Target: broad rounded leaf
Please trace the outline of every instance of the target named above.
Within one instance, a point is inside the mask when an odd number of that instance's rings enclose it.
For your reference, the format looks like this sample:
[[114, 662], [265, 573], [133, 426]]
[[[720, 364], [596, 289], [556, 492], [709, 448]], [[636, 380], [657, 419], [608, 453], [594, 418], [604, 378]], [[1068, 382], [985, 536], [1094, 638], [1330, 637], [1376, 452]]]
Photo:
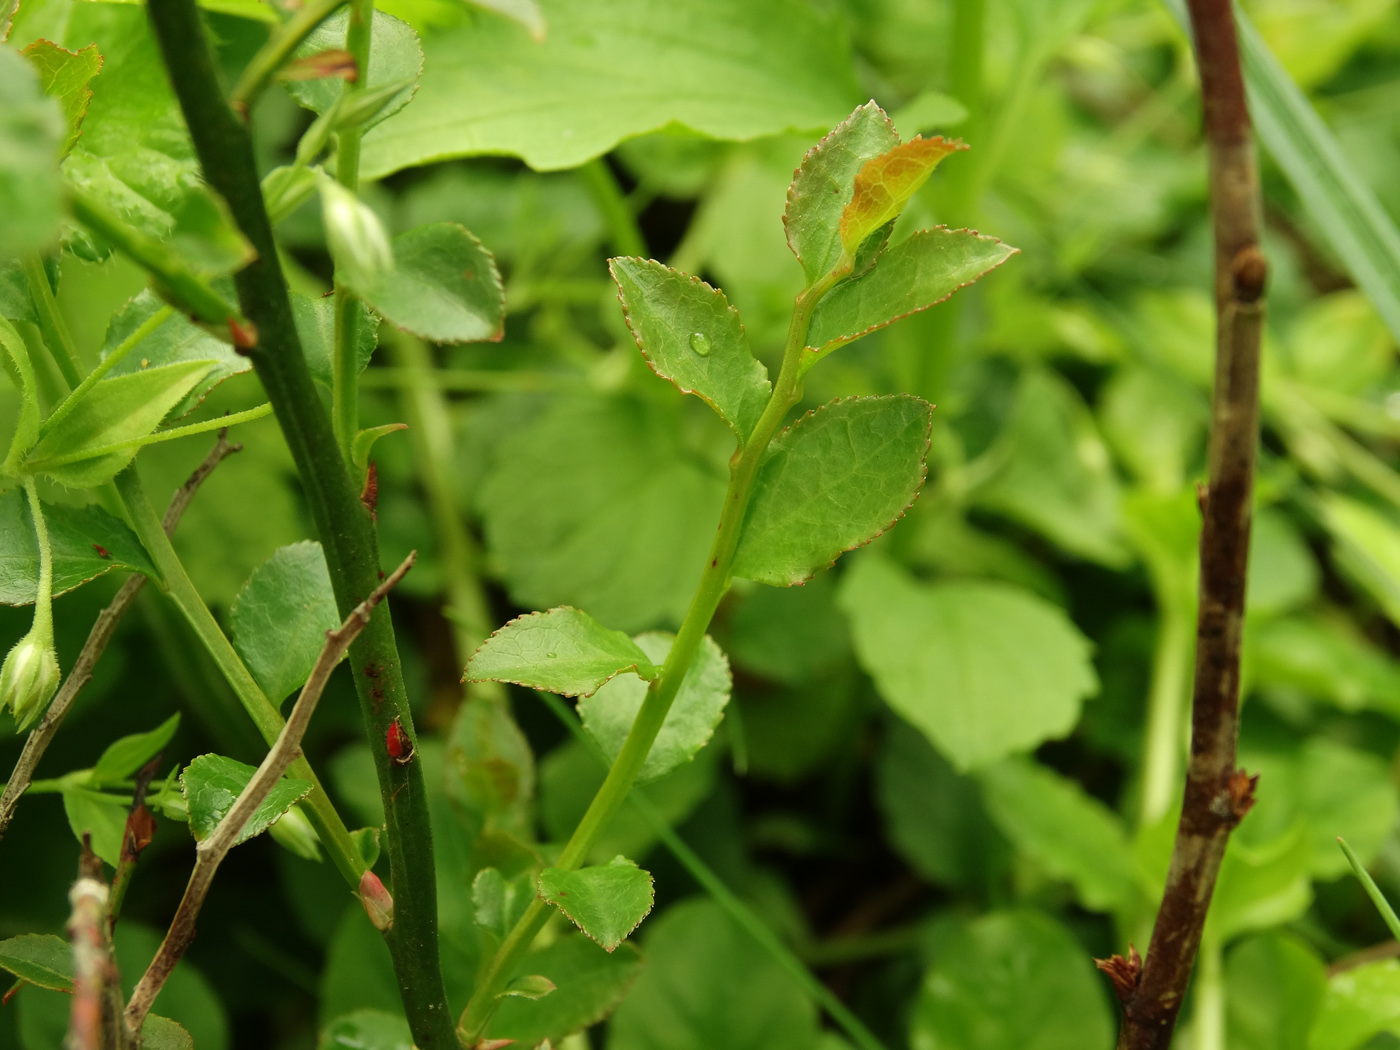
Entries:
[[871, 100], [857, 109], [807, 153], [788, 190], [784, 221], [789, 246], [802, 264], [809, 286], [831, 270], [841, 254], [840, 227], [842, 213], [852, 196], [855, 176], [867, 160], [882, 154], [899, 144], [899, 135], [885, 112]]
[[66, 155], [77, 141], [81, 131], [81, 126], [93, 94], [88, 85], [91, 80], [102, 68], [103, 59], [94, 43], [75, 51], [69, 51], [46, 40], [37, 40], [25, 47], [23, 53], [37, 69], [44, 93], [60, 103], [68, 132], [60, 149], [60, 155]]
[[90, 782], [95, 785], [118, 782], [132, 776], [148, 761], [162, 751], [173, 737], [179, 725], [181, 715], [177, 713], [149, 732], [121, 737], [112, 743], [105, 749], [92, 770]]
[[649, 679], [658, 673], [645, 652], [622, 632], [611, 630], [577, 609], [562, 607], [513, 619], [490, 636], [469, 660], [464, 673], [464, 681], [503, 681], [571, 696], [591, 694], [613, 677], [631, 670]]
[[1278, 930], [1249, 938], [1231, 948], [1225, 960], [1225, 998], [1228, 1011], [1227, 1045], [1234, 1050], [1309, 1050], [1309, 1033], [1327, 988], [1326, 964], [1316, 950], [1298, 935]]
[[865, 557], [845, 578], [841, 600], [851, 619], [857, 655], [888, 704], [929, 738], [959, 771], [977, 768], [1067, 734], [1077, 720], [1083, 699], [1097, 690], [1097, 680], [1089, 658], [1090, 646], [1061, 609], [1022, 589], [991, 582], [950, 582], [923, 586], [883, 559]]
[[[413, 27], [393, 15], [375, 10], [372, 23], [367, 88], [376, 88], [407, 81], [404, 87], [364, 125], [367, 130], [405, 107], [414, 97], [424, 65], [423, 48]], [[325, 113], [342, 93], [344, 82], [338, 76], [285, 82], [286, 90], [301, 104], [318, 113]], [[296, 51], [296, 58], [308, 58], [329, 50], [344, 49], [349, 17], [348, 11], [342, 10], [320, 24]]]
[[[57, 597], [113, 569], [135, 571], [154, 577], [158, 575], [139, 540], [126, 524], [95, 504], [78, 507], [44, 503], [43, 510], [53, 556], [53, 594]], [[21, 490], [0, 493], [0, 604], [23, 605], [34, 602], [38, 585], [38, 543], [27, 499]]]
[[413, 1050], [413, 1041], [409, 1026], [403, 1016], [376, 1009], [361, 1009], [338, 1017], [322, 1030], [317, 1045], [317, 1050]]
[[[638, 784], [650, 781], [689, 761], [707, 744], [724, 713], [733, 685], [727, 658], [714, 640], [705, 636], [637, 778]], [[584, 727], [611, 759], [617, 757], [646, 695], [648, 684], [635, 675], [623, 674], [606, 683], [591, 696], [580, 699], [577, 707]], [[636, 644], [658, 668], [665, 662], [675, 638], [668, 632], [648, 632], [635, 637]]]
[[830, 565], [844, 552], [860, 547], [889, 529], [913, 502], [924, 482], [932, 422], [932, 405], [909, 394], [886, 397], [839, 399], [804, 416], [774, 439], [758, 472], [732, 569], [735, 575], [779, 586], [799, 585]]
[[1329, 980], [1312, 1027], [1308, 1050], [1356, 1050], [1380, 1032], [1393, 1032], [1400, 1028], [1400, 961], [1388, 959], [1368, 963], [1333, 975]]
[[542, 976], [554, 984], [556, 989], [538, 1000], [510, 996], [502, 1000], [487, 1032], [492, 1039], [511, 1039], [520, 1047], [535, 1047], [547, 1040], [558, 1041], [607, 1017], [644, 970], [641, 954], [630, 944], [623, 944], [610, 954], [582, 935], [563, 937], [547, 947], [532, 952], [521, 959], [517, 974]]
[[939, 162], [951, 153], [968, 148], [962, 141], [945, 139], [941, 136], [925, 139], [916, 137], [864, 162], [855, 174], [852, 195], [842, 212], [839, 224], [840, 241], [845, 250], [854, 256], [864, 241], [880, 228], [898, 217], [911, 197], [923, 185]]
[[253, 572], [229, 609], [233, 644], [262, 690], [277, 704], [306, 682], [325, 643], [327, 631], [335, 629], [341, 622], [323, 549], [316, 541], [303, 541], [280, 548]]
[[396, 327], [436, 342], [452, 343], [501, 340], [504, 330], [505, 304], [503, 286], [492, 256], [468, 230], [454, 223], [441, 222], [418, 227], [393, 239], [394, 267], [376, 271], [368, 281], [352, 287], [375, 310]]
[[0, 110], [0, 255], [15, 257], [39, 251], [55, 239], [60, 216], [59, 152], [66, 133], [63, 113], [59, 104], [43, 94], [38, 73], [28, 61], [12, 49], [0, 47], [0, 98], [6, 100]]
[[672, 381], [683, 393], [695, 394], [716, 410], [742, 442], [747, 439], [765, 409], [772, 389], [765, 366], [753, 357], [738, 314], [729, 304], [723, 293], [697, 278], [690, 277], [654, 261], [632, 258], [613, 258], [609, 263], [628, 325], [648, 364], [657, 374]]
[[654, 901], [653, 877], [627, 858], [619, 856], [607, 864], [566, 871], [556, 868], [546, 868], [539, 877], [539, 894], [542, 899], [558, 908], [565, 916], [605, 950], [612, 953], [651, 911]]
[[171, 1019], [148, 1013], [143, 1023], [141, 1034], [141, 1042], [142, 1050], [195, 1050], [192, 1036], [182, 1025]]
[[19, 978], [39, 987], [62, 992], [71, 991], [74, 968], [72, 947], [65, 939], [53, 935], [25, 934], [0, 941], [0, 967]]
[[[198, 841], [207, 838], [231, 808], [256, 771], [256, 767], [220, 755], [208, 754], [194, 759], [181, 773], [180, 782], [187, 808], [191, 833]], [[313, 787], [310, 781], [284, 777], [272, 789], [265, 800], [259, 805], [236, 839], [236, 843], [241, 843], [266, 830], [289, 809], [308, 794]]]

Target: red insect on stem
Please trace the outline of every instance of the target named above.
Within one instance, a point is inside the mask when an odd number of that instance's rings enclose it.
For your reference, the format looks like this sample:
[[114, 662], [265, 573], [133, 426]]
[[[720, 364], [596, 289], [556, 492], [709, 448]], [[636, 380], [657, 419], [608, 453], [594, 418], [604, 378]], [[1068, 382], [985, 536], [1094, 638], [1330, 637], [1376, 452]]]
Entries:
[[396, 718], [390, 725], [386, 733], [386, 749], [392, 762], [399, 766], [404, 766], [410, 763], [414, 757], [414, 744], [402, 727], [400, 720]]

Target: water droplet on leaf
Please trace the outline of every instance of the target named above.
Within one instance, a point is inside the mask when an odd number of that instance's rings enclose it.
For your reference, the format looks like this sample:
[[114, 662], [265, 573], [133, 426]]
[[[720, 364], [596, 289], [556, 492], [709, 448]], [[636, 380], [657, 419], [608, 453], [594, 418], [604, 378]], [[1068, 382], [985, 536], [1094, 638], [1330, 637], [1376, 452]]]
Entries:
[[557, 658], [557, 654], [553, 652], [546, 653], [546, 658], [553, 659]]
[[704, 333], [698, 331], [691, 334], [690, 339], [690, 344], [693, 351], [698, 355], [703, 357], [708, 356], [711, 350], [711, 346], [710, 341]]

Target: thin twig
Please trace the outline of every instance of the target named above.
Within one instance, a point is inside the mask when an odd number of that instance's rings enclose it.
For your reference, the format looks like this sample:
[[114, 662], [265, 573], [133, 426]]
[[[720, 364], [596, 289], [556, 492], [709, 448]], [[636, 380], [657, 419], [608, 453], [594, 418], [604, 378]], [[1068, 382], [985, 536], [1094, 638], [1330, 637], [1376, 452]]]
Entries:
[[1118, 1050], [1167, 1050], [1194, 963], [1228, 836], [1253, 804], [1254, 779], [1236, 768], [1240, 658], [1255, 457], [1258, 438], [1258, 376], [1266, 264], [1258, 243], [1259, 183], [1230, 0], [1188, 0], [1201, 74], [1215, 238], [1217, 349], [1208, 489], [1204, 500], [1191, 751], [1182, 809], [1165, 888], [1147, 956], [1139, 974], [1119, 957], [1106, 963], [1125, 1001]]
[[112, 958], [107, 909], [110, 892], [101, 877], [102, 862], [91, 851], [89, 836], [85, 834], [78, 878], [70, 890], [71, 915], [68, 928], [73, 948], [74, 974], [69, 1030], [65, 1042], [66, 1050], [121, 1050], [129, 1041], [121, 1021], [121, 994], [117, 971]]
[[258, 807], [301, 753], [301, 741], [330, 675], [360, 631], [368, 624], [373, 609], [410, 569], [417, 556], [414, 551], [335, 629], [327, 632], [325, 643], [283, 729], [260, 766], [213, 832], [196, 846], [196, 862], [183, 897], [159, 950], [134, 990], [125, 1014], [128, 1033], [137, 1033], [163, 985], [194, 938], [196, 921], [217, 869]]
[[[58, 693], [39, 723], [30, 733], [0, 799], [0, 837], [12, 819], [20, 798], [30, 785], [38, 764], [80, 691], [90, 679], [93, 669], [105, 650], [122, 618], [146, 582], [145, 575], [134, 574], [119, 590], [109, 605], [99, 614], [79, 655]], [[214, 448], [174, 495], [162, 521], [167, 535], [172, 535], [195, 492], [219, 463], [230, 454], [241, 451], [242, 445], [228, 443], [226, 429], [220, 431]]]
[[156, 829], [156, 822], [144, 802], [151, 782], [158, 770], [163, 758], [163, 750], [145, 764], [137, 774], [132, 803], [124, 829], [119, 860], [113, 877], [109, 909], [109, 924], [113, 929], [118, 920], [125, 894], [139, 856], [149, 844]]

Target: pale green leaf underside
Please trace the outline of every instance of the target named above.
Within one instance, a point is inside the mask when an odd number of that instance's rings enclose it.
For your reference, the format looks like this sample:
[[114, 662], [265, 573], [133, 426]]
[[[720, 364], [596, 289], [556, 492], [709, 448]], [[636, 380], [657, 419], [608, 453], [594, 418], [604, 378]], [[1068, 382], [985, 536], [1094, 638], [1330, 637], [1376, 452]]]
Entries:
[[[648, 782], [691, 760], [706, 745], [723, 716], [733, 686], [728, 660], [717, 644], [706, 635], [682, 683], [637, 779], [638, 784]], [[647, 684], [635, 675], [624, 674], [606, 683], [591, 696], [579, 700], [578, 711], [585, 728], [612, 760], [617, 756], [647, 693]], [[648, 632], [637, 636], [634, 640], [656, 666], [661, 667], [669, 652], [675, 636], [667, 632]]]
[[71, 945], [64, 939], [53, 935], [23, 934], [0, 942], [0, 967], [16, 976], [39, 987], [62, 992], [71, 991], [74, 968]]
[[414, 1042], [407, 1022], [402, 1015], [377, 1009], [360, 1009], [337, 1017], [321, 1031], [317, 1050], [411, 1050]]
[[[196, 840], [202, 840], [212, 833], [256, 772], [256, 768], [223, 756], [208, 754], [196, 758], [181, 772], [180, 781], [188, 812], [190, 829]], [[284, 777], [272, 789], [237, 837], [237, 843], [242, 843], [266, 830], [289, 809], [308, 794], [313, 786], [309, 781]]]
[[83, 120], [92, 97], [89, 82], [102, 68], [102, 58], [94, 44], [75, 51], [69, 51], [46, 40], [38, 40], [24, 48], [24, 55], [38, 71], [44, 93], [58, 102], [63, 112], [67, 131], [59, 153], [66, 154], [78, 140]]
[[[335, 302], [333, 297], [311, 296], [293, 293], [291, 297], [293, 315], [299, 339], [313, 378], [330, 390], [333, 386]], [[358, 317], [355, 326], [357, 367], [361, 372], [368, 366], [377, 344], [377, 326], [364, 303], [354, 298], [352, 306]]]
[[[404, 81], [411, 81], [363, 126], [366, 130], [401, 110], [413, 99], [424, 64], [423, 48], [413, 27], [400, 19], [382, 11], [374, 11], [367, 88], [377, 88]], [[301, 104], [318, 113], [324, 113], [342, 93], [346, 81], [336, 77], [286, 82], [286, 90]], [[345, 48], [349, 13], [342, 10], [320, 24], [297, 50], [296, 57], [306, 58], [326, 51]]]
[[303, 541], [280, 548], [252, 573], [229, 610], [233, 644], [266, 695], [276, 704], [304, 685], [325, 643], [326, 632], [339, 626], [340, 618], [322, 546], [314, 541]]
[[[76, 507], [44, 503], [45, 522], [48, 528], [53, 559], [53, 595], [60, 595], [114, 568], [140, 572], [153, 577], [157, 575], [137, 537], [124, 523], [96, 505]], [[0, 604], [22, 605], [34, 602], [38, 584], [38, 544], [27, 500], [19, 489], [0, 494]]]
[[518, 974], [539, 974], [554, 983], [555, 990], [537, 1001], [512, 996], [502, 1000], [487, 1032], [494, 1039], [513, 1039], [518, 1047], [535, 1047], [549, 1039], [557, 1046], [562, 1038], [605, 1019], [620, 1001], [643, 969], [643, 958], [631, 944], [624, 943], [610, 954], [583, 935], [562, 937], [549, 946], [529, 953], [519, 964]]
[[732, 308], [722, 292], [697, 279], [650, 260], [617, 257], [609, 262], [630, 330], [649, 365], [659, 375], [672, 381], [683, 393], [695, 394], [712, 406], [743, 442], [749, 436], [766, 406], [771, 390], [767, 369], [753, 357], [737, 311]]
[[42, 94], [38, 73], [24, 57], [9, 48], [0, 49], [0, 97], [5, 100], [0, 109], [0, 256], [16, 257], [44, 249], [55, 237], [60, 216], [60, 190], [57, 166], [60, 147], [66, 133], [63, 113], [58, 103]]
[[562, 607], [513, 619], [488, 638], [467, 663], [464, 681], [502, 681], [570, 696], [591, 694], [611, 678], [631, 670], [650, 680], [658, 672], [644, 651], [622, 632], [605, 628], [586, 614], [574, 608]]
[[775, 438], [759, 471], [734, 561], [733, 574], [782, 587], [800, 584], [831, 564], [844, 552], [863, 545], [890, 528], [916, 497], [924, 480], [933, 406], [909, 394], [887, 397], [842, 399], [811, 412]]
[[810, 286], [832, 269], [841, 253], [839, 229], [842, 212], [852, 196], [855, 175], [866, 160], [882, 154], [899, 144], [899, 134], [883, 111], [872, 101], [858, 108], [806, 155], [788, 191], [784, 222], [789, 246], [802, 264]]
[[1001, 264], [1018, 250], [994, 238], [969, 231], [942, 227], [918, 232], [883, 252], [874, 268], [865, 275], [839, 285], [824, 297], [814, 311], [807, 338], [808, 351], [827, 352], [913, 313], [937, 304]]
[[849, 615], [858, 656], [886, 702], [927, 737], [960, 772], [975, 769], [1067, 734], [1077, 721], [1083, 699], [1098, 690], [1088, 642], [1059, 608], [1024, 590], [991, 582], [951, 582], [923, 586], [883, 559], [867, 557], [845, 576], [841, 600]]
[[117, 782], [132, 776], [148, 761], [164, 749], [174, 735], [181, 719], [177, 713], [149, 732], [121, 737], [106, 748], [93, 768], [90, 782], [94, 784]]
[[620, 855], [607, 864], [568, 871], [546, 868], [539, 877], [540, 898], [557, 908], [589, 937], [610, 953], [636, 928], [650, 911], [654, 902], [653, 880], [650, 874]]
[[505, 307], [503, 286], [492, 256], [470, 232], [458, 224], [442, 222], [422, 226], [396, 237], [393, 242], [394, 268], [378, 271], [369, 283], [353, 288], [375, 310], [396, 327], [433, 341], [451, 343], [499, 340], [503, 334]]
[[541, 4], [549, 29], [539, 44], [524, 29], [503, 19], [483, 18], [435, 34], [426, 41], [427, 62], [420, 92], [414, 104], [365, 136], [361, 175], [368, 180], [433, 160], [472, 155], [512, 155], [539, 171], [571, 168], [606, 152], [622, 140], [675, 124], [715, 138], [746, 140], [789, 130], [831, 127], [843, 118], [859, 97], [844, 33], [802, 0], [673, 0], [662, 5], [646, 0], [551, 0]]

